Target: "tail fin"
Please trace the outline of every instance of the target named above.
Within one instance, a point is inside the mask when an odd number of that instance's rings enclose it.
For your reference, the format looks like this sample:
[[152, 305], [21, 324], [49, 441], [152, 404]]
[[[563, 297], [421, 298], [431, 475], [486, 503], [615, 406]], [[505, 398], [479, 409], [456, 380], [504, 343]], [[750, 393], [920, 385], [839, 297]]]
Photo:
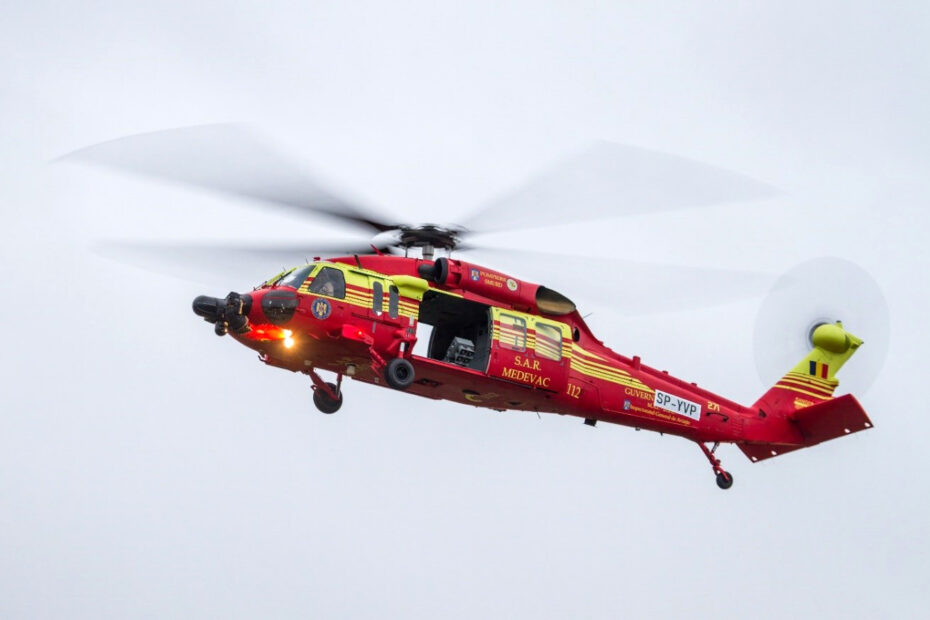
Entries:
[[841, 322], [817, 326], [811, 337], [814, 349], [785, 375], [754, 404], [769, 421], [762, 426], [768, 427], [758, 440], [740, 444], [740, 448], [753, 461], [761, 460], [871, 427], [870, 420], [855, 398], [849, 395], [834, 399], [833, 394], [839, 382], [834, 376], [864, 342], [845, 330]]

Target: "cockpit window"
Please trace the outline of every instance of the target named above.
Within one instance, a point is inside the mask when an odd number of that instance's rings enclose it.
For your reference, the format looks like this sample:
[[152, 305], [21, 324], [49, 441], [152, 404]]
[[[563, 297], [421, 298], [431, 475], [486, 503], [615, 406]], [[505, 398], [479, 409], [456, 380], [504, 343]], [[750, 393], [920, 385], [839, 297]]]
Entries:
[[314, 268], [316, 264], [310, 264], [303, 267], [296, 268], [285, 274], [286, 275], [275, 284], [278, 286], [290, 286], [295, 288], [299, 288], [310, 274]]
[[340, 299], [345, 299], [345, 280], [343, 272], [338, 269], [330, 267], [323, 267], [315, 277], [309, 287], [309, 292]]

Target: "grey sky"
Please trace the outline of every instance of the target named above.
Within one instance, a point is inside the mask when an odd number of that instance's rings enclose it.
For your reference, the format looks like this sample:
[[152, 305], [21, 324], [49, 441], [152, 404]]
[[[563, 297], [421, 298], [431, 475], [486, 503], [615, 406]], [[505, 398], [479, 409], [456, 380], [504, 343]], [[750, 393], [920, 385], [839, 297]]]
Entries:
[[[0, 616], [5, 618], [246, 617], [380, 618], [389, 617], [924, 617], [930, 604], [930, 518], [925, 398], [926, 288], [930, 145], [930, 10], [925, 3], [834, 2], [644, 3], [163, 3], [130, 7], [106, 2], [39, 2], [4, 5], [0, 37], [0, 204], [3, 210], [3, 404], [0, 419]], [[892, 321], [885, 369], [861, 399], [876, 429], [753, 466], [735, 447], [720, 448], [735, 488], [721, 493], [698, 449], [684, 440], [560, 417], [487, 412], [350, 384], [340, 413], [324, 417], [313, 408], [307, 379], [265, 367], [229, 339], [219, 339], [189, 311], [193, 296], [247, 289], [279, 265], [250, 265], [234, 280], [184, 281], [100, 258], [87, 248], [99, 238], [293, 240], [341, 234], [331, 223], [298, 220], [221, 197], [77, 166], [48, 166], [48, 160], [91, 143], [145, 131], [226, 120], [254, 123], [343, 193], [418, 221], [451, 221], [507, 191], [562, 156], [600, 138], [657, 149], [742, 172], [784, 190], [776, 199], [493, 236], [523, 248], [550, 247], [600, 256], [778, 273], [814, 256], [839, 255], [869, 271], [884, 289]], [[489, 266], [554, 285], [592, 311], [591, 326], [610, 346], [744, 402], [761, 395], [751, 346], [760, 297], [715, 307], [624, 319], [586, 291], [596, 277], [498, 255]], [[619, 296], [632, 294], [620, 269], [608, 274]], [[576, 243], [563, 240], [566, 232], [589, 235]]]

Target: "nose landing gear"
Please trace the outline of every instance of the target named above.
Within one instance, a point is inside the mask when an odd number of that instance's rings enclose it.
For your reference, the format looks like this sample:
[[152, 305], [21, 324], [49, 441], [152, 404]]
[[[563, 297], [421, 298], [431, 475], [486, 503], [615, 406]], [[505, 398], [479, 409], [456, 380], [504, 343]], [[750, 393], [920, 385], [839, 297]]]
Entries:
[[697, 442], [710, 463], [716, 476], [716, 482], [718, 487], [724, 490], [729, 489], [733, 484], [733, 476], [722, 468], [720, 460], [715, 457], [715, 451], [719, 446], [719, 442], [714, 443], [713, 447], [709, 448], [702, 442]]
[[341, 392], [341, 386], [342, 374], [337, 374], [337, 383], [324, 382], [314, 370], [311, 368], [305, 371], [310, 377], [313, 382], [313, 401], [318, 410], [325, 414], [332, 414], [338, 411], [341, 407], [343, 400], [343, 396]]
[[[313, 401], [318, 410], [325, 414], [332, 414], [339, 410], [342, 404], [343, 398], [342, 394], [335, 384], [331, 383], [324, 384], [330, 389], [325, 390], [315, 387], [313, 395]], [[330, 394], [336, 394], [335, 398]]]

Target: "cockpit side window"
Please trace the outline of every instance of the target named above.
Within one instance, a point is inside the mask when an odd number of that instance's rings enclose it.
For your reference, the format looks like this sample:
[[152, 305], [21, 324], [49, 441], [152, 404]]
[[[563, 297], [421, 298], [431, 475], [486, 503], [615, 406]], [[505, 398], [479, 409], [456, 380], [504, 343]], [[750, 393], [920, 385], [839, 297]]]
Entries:
[[341, 299], [345, 299], [345, 278], [343, 272], [338, 269], [330, 267], [323, 267], [315, 277], [309, 287], [309, 292], [325, 296]]
[[383, 311], [383, 284], [379, 281], [374, 281], [372, 284], [372, 309], [376, 315], [381, 315]]
[[391, 285], [389, 291], [389, 316], [392, 318], [397, 318], [399, 311], [399, 290], [397, 286]]

